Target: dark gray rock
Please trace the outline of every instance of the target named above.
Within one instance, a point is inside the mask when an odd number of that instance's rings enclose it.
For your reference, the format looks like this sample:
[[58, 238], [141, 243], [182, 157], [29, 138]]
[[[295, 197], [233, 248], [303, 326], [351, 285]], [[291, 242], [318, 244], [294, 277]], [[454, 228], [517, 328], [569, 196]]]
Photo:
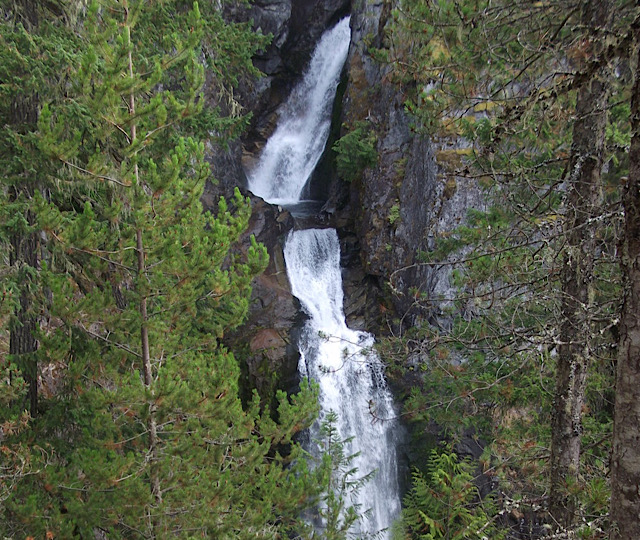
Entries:
[[[352, 14], [352, 45], [347, 62], [347, 84], [342, 103], [342, 118], [348, 127], [363, 123], [376, 134], [378, 159], [376, 166], [365, 170], [361, 178], [347, 186], [337, 177], [330, 189], [330, 197], [325, 209], [332, 214], [332, 224], [357, 236], [360, 252], [360, 264], [365, 274], [354, 271], [345, 276], [372, 284], [365, 293], [366, 299], [352, 299], [354, 305], [361, 306], [362, 312], [351, 310], [351, 320], [366, 318], [367, 329], [376, 330], [383, 310], [401, 317], [413, 302], [409, 299], [409, 290], [422, 281], [423, 275], [415, 275], [416, 253], [423, 248], [423, 236], [428, 218], [435, 168], [429, 142], [415, 137], [410, 128], [410, 122], [404, 110], [404, 95], [402, 89], [390, 83], [387, 76], [389, 68], [376, 62], [369, 53], [369, 47], [385, 47], [385, 25], [391, 9], [391, 1], [374, 2], [358, 3]], [[406, 267], [414, 269], [411, 275], [402, 269], [394, 285], [395, 295], [383, 292], [398, 269]], [[358, 292], [363, 290], [358, 283], [345, 283], [345, 287]]]
[[[346, 86], [341, 103], [341, 121], [351, 127], [363, 122], [376, 134], [378, 159], [376, 166], [366, 169], [360, 178], [350, 184], [343, 182], [333, 170], [328, 191], [329, 198], [324, 208], [332, 225], [339, 229], [341, 237], [356, 236], [361, 260], [350, 259], [349, 271], [345, 272], [345, 288], [365, 297], [349, 299], [351, 320], [365, 323], [366, 328], [375, 332], [386, 318], [385, 328], [392, 319], [402, 320], [405, 325], [412, 325], [420, 319], [445, 327], [451, 322], [445, 312], [452, 293], [449, 268], [421, 264], [418, 254], [433, 249], [435, 238], [452, 230], [463, 222], [468, 208], [483, 207], [480, 191], [472, 180], [452, 176], [452, 170], [466, 150], [457, 137], [429, 138], [418, 134], [411, 126], [412, 120], [405, 111], [406, 89], [390, 82], [390, 66], [374, 61], [369, 48], [386, 48], [386, 25], [395, 0], [382, 0], [377, 2], [355, 2], [351, 14], [352, 42], [346, 68]], [[415, 299], [422, 294], [436, 301], [429, 304]], [[369, 284], [365, 289], [359, 285], [365, 282]]]
[[247, 185], [247, 179], [241, 163], [242, 148], [240, 141], [232, 141], [227, 148], [217, 145], [209, 143], [205, 146], [206, 158], [211, 167], [211, 182], [206, 186], [202, 201], [204, 206], [209, 209], [214, 208], [217, 204], [217, 199], [222, 195], [226, 197], [231, 197], [235, 186], [245, 190]]
[[265, 76], [256, 81], [246, 81], [239, 89], [239, 99], [242, 105], [253, 114], [250, 130], [244, 140], [245, 148], [251, 153], [256, 153], [260, 149], [275, 127], [277, 108], [286, 98], [303, 73], [318, 40], [327, 28], [349, 13], [350, 5], [349, 0], [257, 0], [246, 11], [236, 10], [233, 14], [234, 20], [253, 21], [254, 28], [273, 37], [269, 47], [254, 58], [254, 64]]
[[318, 40], [327, 28], [332, 26], [349, 13], [350, 9], [350, 0], [293, 0], [291, 15], [289, 36], [282, 49], [283, 60], [289, 71], [298, 75], [302, 75]]

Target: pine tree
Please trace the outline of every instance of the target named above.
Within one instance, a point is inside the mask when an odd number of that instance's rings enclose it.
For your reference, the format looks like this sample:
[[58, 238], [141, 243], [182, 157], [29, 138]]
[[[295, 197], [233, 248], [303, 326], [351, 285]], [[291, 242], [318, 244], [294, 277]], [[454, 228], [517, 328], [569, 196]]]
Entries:
[[[238, 390], [239, 368], [232, 354], [219, 343], [225, 332], [238, 326], [247, 312], [251, 278], [266, 267], [266, 251], [255, 242], [243, 257], [230, 250], [248, 223], [250, 203], [237, 192], [232, 202], [221, 199], [216, 213], [203, 212], [199, 199], [210, 170], [204, 158], [204, 144], [195, 137], [239, 127], [243, 121], [226, 119], [205, 108], [201, 89], [204, 78], [202, 43], [215, 46], [196, 3], [108, 0], [92, 3], [82, 26], [82, 57], [66, 66], [70, 77], [63, 96], [41, 107], [36, 138], [41, 157], [51, 165], [52, 193], [33, 195], [34, 226], [48, 239], [47, 260], [41, 263], [42, 290], [48, 291], [47, 313], [51, 323], [40, 336], [43, 362], [63, 365], [62, 388], [48, 403], [27, 439], [47, 454], [46, 467], [22, 480], [7, 499], [4, 516], [6, 534], [24, 536], [92, 537], [101, 530], [110, 537], [166, 537], [275, 538], [294, 529], [300, 512], [318, 494], [317, 475], [307, 472], [304, 455], [292, 436], [309, 425], [317, 411], [315, 391], [306, 384], [297, 396], [277, 395], [277, 411], [261, 410], [257, 396], [243, 409]], [[252, 45], [239, 43], [227, 57], [248, 61]], [[229, 66], [229, 72], [242, 71], [242, 66]]]
[[0, 215], [0, 242], [8, 259], [1, 262], [6, 271], [3, 281], [3, 298], [13, 311], [8, 321], [9, 335], [9, 360], [14, 363], [27, 385], [28, 410], [33, 418], [38, 412], [38, 333], [42, 299], [39, 295], [38, 274], [42, 252], [42, 240], [35, 226], [36, 219], [33, 210], [33, 200], [37, 192], [47, 192], [49, 163], [38, 153], [33, 136], [41, 100], [49, 98], [59, 92], [65, 75], [63, 66], [75, 43], [73, 35], [63, 21], [62, 12], [45, 2], [20, 0], [15, 2], [3, 2], [0, 6], [2, 21], [0, 28], [0, 41], [2, 48], [0, 55], [0, 78], [2, 82], [0, 112], [2, 127], [0, 131], [0, 152], [2, 167], [2, 211]]
[[364, 473], [352, 465], [358, 454], [347, 454], [345, 450], [351, 439], [341, 440], [336, 426], [337, 418], [335, 411], [328, 411], [320, 426], [318, 445], [322, 453], [320, 463], [317, 464], [316, 472], [322, 479], [323, 491], [320, 497], [316, 515], [314, 521], [316, 526], [311, 538], [317, 538], [319, 534], [323, 540], [343, 540], [352, 535], [352, 528], [357, 525], [358, 521], [365, 521], [370, 509], [362, 508], [355, 500], [356, 496], [366, 485], [375, 471]]
[[[38, 391], [38, 377], [43, 353], [39, 343], [42, 322], [46, 317], [47, 296], [40, 279], [41, 260], [47, 254], [34, 210], [35, 196], [51, 192], [50, 173], [56, 168], [38, 150], [35, 134], [40, 103], [59, 95], [64, 87], [68, 62], [78, 48], [78, 40], [66, 22], [75, 5], [70, 2], [65, 12], [57, 3], [20, 0], [0, 2], [0, 170], [0, 283], [0, 505], [2, 509], [24, 480], [48, 465], [50, 456], [46, 449], [30, 440], [35, 419], [41, 411], [41, 398]], [[4, 531], [5, 521], [1, 519], [0, 531]]]

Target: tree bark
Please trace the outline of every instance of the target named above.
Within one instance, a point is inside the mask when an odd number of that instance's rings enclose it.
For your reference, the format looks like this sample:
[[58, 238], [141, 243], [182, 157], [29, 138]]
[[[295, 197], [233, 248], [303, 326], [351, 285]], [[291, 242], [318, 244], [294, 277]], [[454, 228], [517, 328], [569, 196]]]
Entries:
[[[157, 464], [158, 456], [158, 442], [156, 412], [156, 406], [153, 398], [149, 404], [147, 427], [149, 438], [149, 444], [151, 495], [158, 506], [162, 501], [162, 494]], [[140, 337], [141, 341], [142, 373], [145, 387], [150, 390], [153, 396], [153, 375], [150, 354], [147, 305], [147, 297], [145, 291], [139, 290], [140, 295], [139, 310], [141, 318]], [[143, 232], [138, 225], [136, 231], [137, 271], [139, 284], [145, 279], [146, 271], [145, 250], [144, 245]], [[131, 28], [129, 22], [128, 2], [124, 2], [126, 40], [129, 48], [128, 59], [129, 76], [133, 79], [134, 75], [131, 47]], [[138, 163], [134, 163], [135, 189], [143, 190], [139, 173]], [[137, 137], [137, 127], [135, 120], [131, 122], [130, 137], [131, 145], [135, 144]], [[132, 92], [129, 96], [129, 113], [131, 117], [135, 117], [135, 96]], [[150, 518], [151, 537], [155, 538], [157, 530], [156, 519]]]
[[[40, 246], [38, 233], [34, 231], [16, 230], [10, 236], [11, 251], [9, 257], [10, 266], [19, 277], [19, 302], [14, 312], [10, 327], [10, 336], [9, 351], [18, 366], [27, 385], [28, 408], [32, 417], [37, 416], [38, 400], [38, 369], [36, 353], [38, 348], [36, 336], [38, 321], [32, 309], [33, 303], [33, 284], [32, 273], [39, 268], [39, 252]], [[38, 116], [38, 97], [33, 95], [19, 95], [13, 100], [9, 122], [18, 131], [28, 131], [35, 126]], [[37, 29], [39, 18], [37, 3], [26, 0], [21, 0], [14, 5], [15, 16], [30, 32]], [[33, 178], [26, 178], [23, 184], [14, 186], [10, 194], [12, 201], [19, 205], [23, 201], [29, 201], [33, 196], [33, 187], [35, 183]], [[25, 209], [24, 218], [30, 228], [35, 222], [35, 217], [31, 211]]]
[[[603, 162], [608, 92], [609, 86], [604, 68], [578, 91], [571, 152], [565, 222], [566, 248], [562, 272], [562, 320], [558, 353], [554, 409], [552, 423], [550, 489], [550, 513], [558, 528], [569, 528], [575, 519], [575, 502], [571, 492], [578, 479], [585, 388], [590, 352], [590, 335], [593, 329], [592, 319], [593, 295], [593, 272], [595, 245], [595, 228], [589, 221], [597, 215]], [[582, 19], [585, 25], [596, 30], [606, 26], [611, 14], [608, 0], [585, 3]], [[598, 47], [597, 40], [591, 47], [593, 54], [597, 54]]]
[[[13, 314], [10, 333], [10, 347], [9, 351], [20, 368], [23, 378], [27, 384], [27, 394], [29, 405], [29, 410], [32, 417], [37, 416], [38, 398], [38, 368], [36, 354], [38, 343], [36, 338], [37, 318], [32, 310], [33, 300], [32, 282], [31, 273], [39, 267], [39, 244], [37, 232], [17, 232], [11, 236], [11, 244], [10, 265], [21, 277], [19, 303]], [[34, 217], [28, 210], [25, 217], [29, 224], [33, 223]], [[22, 196], [29, 195], [21, 192]], [[20, 196], [17, 192], [16, 197]]]
[[630, 164], [629, 179], [623, 195], [624, 215], [624, 230], [621, 251], [621, 264], [625, 287], [624, 299], [620, 323], [620, 336], [617, 363], [611, 481], [612, 489], [610, 516], [612, 526], [610, 540], [624, 540], [640, 538], [640, 24], [634, 28], [635, 40], [636, 70], [631, 102], [631, 116], [632, 138], [629, 156]]

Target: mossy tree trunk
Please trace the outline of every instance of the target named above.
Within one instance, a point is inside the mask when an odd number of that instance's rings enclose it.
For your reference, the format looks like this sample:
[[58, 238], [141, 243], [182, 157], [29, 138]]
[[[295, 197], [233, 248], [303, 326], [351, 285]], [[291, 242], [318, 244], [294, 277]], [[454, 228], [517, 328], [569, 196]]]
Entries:
[[624, 235], [622, 245], [622, 269], [626, 287], [620, 325], [620, 335], [617, 364], [611, 482], [612, 488], [610, 515], [612, 526], [610, 538], [614, 540], [625, 540], [640, 537], [640, 24], [636, 22], [634, 30], [637, 63], [631, 105], [632, 139], [629, 156], [630, 164], [629, 177], [623, 198], [624, 210]]
[[[596, 243], [594, 219], [598, 213], [604, 152], [609, 86], [605, 69], [601, 69], [578, 91], [568, 176], [568, 192], [566, 202], [566, 248], [561, 275], [562, 283], [562, 321], [560, 329], [554, 409], [552, 421], [550, 496], [550, 513], [557, 526], [564, 529], [574, 522], [575, 502], [571, 492], [578, 480], [582, 426], [582, 414], [585, 402], [586, 379], [591, 349], [590, 342], [593, 331], [594, 283], [594, 262]], [[584, 3], [582, 19], [585, 25], [592, 29], [593, 43], [588, 44], [594, 55], [598, 53], [600, 32], [607, 24], [611, 11], [608, 0]]]
[[[38, 347], [36, 336], [38, 321], [33, 311], [34, 295], [34, 277], [39, 265], [39, 239], [37, 231], [33, 230], [35, 217], [28, 207], [34, 193], [34, 187], [38, 183], [33, 171], [24, 171], [22, 181], [13, 185], [9, 192], [10, 203], [21, 216], [9, 237], [10, 252], [9, 257], [10, 266], [18, 277], [17, 281], [19, 285], [17, 304], [10, 324], [10, 341], [9, 352], [19, 368], [27, 386], [28, 408], [32, 417], [36, 417], [38, 405], [38, 368], [36, 354]], [[16, 130], [21, 133], [34, 129], [37, 122], [38, 96], [20, 93], [15, 95], [10, 110], [9, 124]], [[30, 32], [36, 31], [39, 23], [38, 1], [21, 0], [14, 5], [14, 17]]]

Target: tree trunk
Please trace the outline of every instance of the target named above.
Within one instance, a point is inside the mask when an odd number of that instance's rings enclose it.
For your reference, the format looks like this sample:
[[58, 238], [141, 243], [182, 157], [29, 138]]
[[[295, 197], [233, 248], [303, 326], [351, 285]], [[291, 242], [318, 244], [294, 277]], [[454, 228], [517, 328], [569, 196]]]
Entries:
[[[32, 311], [33, 297], [31, 272], [39, 267], [39, 244], [37, 232], [17, 232], [11, 236], [11, 244], [10, 265], [21, 277], [19, 297], [19, 304], [14, 313], [10, 333], [10, 352], [20, 369], [28, 388], [27, 392], [29, 405], [29, 410], [32, 417], [36, 417], [38, 401], [38, 380], [36, 352], [38, 348], [38, 343], [36, 339], [37, 319]], [[30, 225], [33, 221], [33, 215], [27, 210], [25, 218]], [[22, 197], [29, 194], [22, 193]], [[16, 197], [20, 196], [16, 192]]]
[[[149, 404], [147, 427], [149, 438], [149, 444], [151, 495], [158, 506], [162, 501], [162, 494], [157, 464], [158, 456], [158, 445], [156, 408], [153, 398]], [[142, 373], [145, 387], [150, 390], [153, 396], [153, 375], [150, 354], [147, 305], [147, 297], [145, 291], [139, 291], [140, 295], [139, 309], [141, 320], [140, 337], [141, 341]], [[136, 233], [136, 243], [138, 283], [145, 279], [146, 271], [145, 250], [144, 246], [143, 231], [137, 226]], [[128, 18], [129, 14], [127, 1], [124, 4], [126, 40], [129, 47], [128, 61], [129, 73], [132, 81], [134, 77], [133, 62], [131, 50], [131, 27]], [[137, 162], [134, 165], [135, 189], [143, 190]], [[132, 91], [129, 97], [129, 114], [133, 119], [136, 113], [135, 106], [135, 96]], [[135, 120], [131, 122], [130, 139], [132, 145], [136, 143], [137, 135], [137, 127]], [[156, 519], [150, 518], [151, 537], [155, 538], [158, 528]]]
[[612, 489], [610, 515], [612, 526], [610, 538], [614, 540], [640, 539], [640, 24], [634, 29], [636, 53], [636, 70], [631, 103], [631, 116], [632, 138], [629, 156], [630, 163], [629, 178], [623, 197], [624, 213], [624, 233], [621, 252], [622, 257], [621, 264], [625, 287], [625, 292], [620, 324], [620, 337], [617, 364], [611, 481]]
[[[38, 402], [38, 368], [36, 354], [38, 343], [36, 339], [37, 318], [32, 309], [33, 301], [33, 272], [39, 268], [39, 237], [37, 232], [21, 230], [15, 230], [10, 237], [11, 251], [9, 257], [10, 266], [19, 277], [19, 303], [14, 312], [10, 328], [10, 338], [9, 351], [18, 366], [27, 385], [28, 408], [32, 417], [36, 417]], [[38, 97], [31, 95], [22, 95], [13, 100], [9, 122], [12, 126], [22, 132], [32, 129], [36, 124], [38, 116]], [[20, 21], [30, 32], [37, 28], [39, 20], [37, 3], [27, 0], [21, 0], [14, 5], [16, 20]], [[24, 183], [13, 187], [10, 197], [18, 206], [23, 201], [29, 201], [33, 196], [34, 179], [26, 177]], [[24, 210], [24, 218], [30, 228], [34, 223], [36, 218], [30, 210]]]
[[[574, 521], [575, 505], [571, 490], [578, 480], [582, 426], [581, 421], [590, 351], [590, 335], [593, 329], [592, 319], [593, 295], [593, 273], [595, 242], [595, 227], [589, 221], [597, 215], [604, 148], [608, 86], [605, 73], [603, 69], [578, 91], [571, 152], [565, 222], [566, 250], [561, 277], [562, 281], [562, 320], [557, 365], [554, 411], [552, 421], [550, 496], [550, 513], [558, 528], [569, 528]], [[585, 3], [582, 19], [587, 26], [595, 30], [606, 25], [611, 13], [608, 0]], [[597, 43], [591, 47], [595, 55], [598, 47]]]

